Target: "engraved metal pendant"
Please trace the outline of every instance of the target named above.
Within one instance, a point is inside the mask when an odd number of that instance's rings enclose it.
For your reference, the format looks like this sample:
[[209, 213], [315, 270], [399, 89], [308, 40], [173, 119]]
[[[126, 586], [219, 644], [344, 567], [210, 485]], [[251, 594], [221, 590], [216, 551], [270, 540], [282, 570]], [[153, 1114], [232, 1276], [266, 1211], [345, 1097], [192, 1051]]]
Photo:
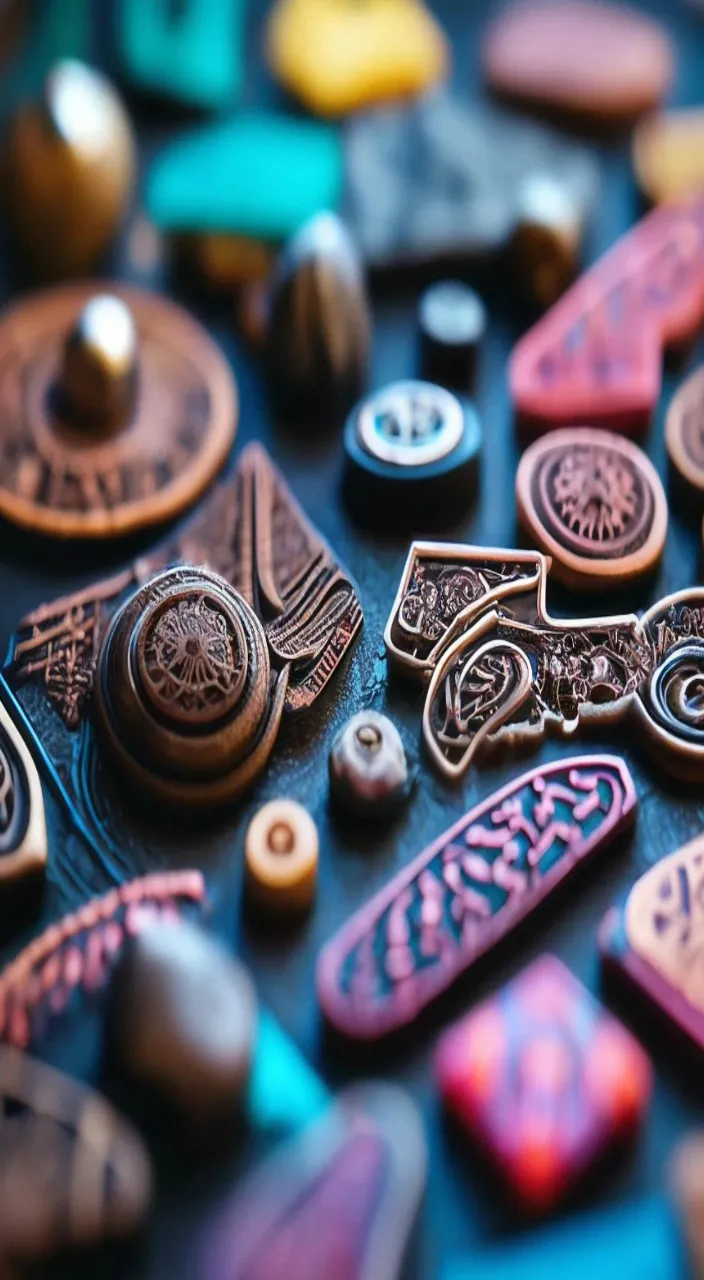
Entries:
[[540, 738], [548, 726], [567, 736], [584, 720], [614, 721], [631, 713], [645, 726], [645, 745], [652, 745], [665, 765], [680, 775], [697, 779], [704, 775], [704, 588], [693, 587], [663, 599], [640, 619], [631, 614], [563, 621], [550, 618], [545, 603], [546, 578], [552, 561], [543, 554], [436, 543], [413, 543], [384, 637], [390, 657], [429, 684], [423, 715], [423, 735], [434, 764], [450, 779], [460, 778], [476, 758], [498, 742], [511, 743]]
[[[229, 801], [257, 777], [271, 753], [282, 715], [310, 707], [325, 687], [362, 627], [362, 614], [355, 588], [297, 505], [263, 448], [251, 444], [244, 452], [233, 477], [222, 483], [182, 532], [119, 575], [36, 610], [22, 622], [12, 644], [6, 678], [54, 766], [69, 754], [77, 768], [61, 772], [67, 794], [90, 829], [95, 827], [95, 787], [85, 781], [95, 761], [91, 725], [96, 722], [102, 742], [125, 776], [144, 792], [176, 806], [205, 807]], [[101, 840], [111, 839], [111, 823], [102, 823]]]

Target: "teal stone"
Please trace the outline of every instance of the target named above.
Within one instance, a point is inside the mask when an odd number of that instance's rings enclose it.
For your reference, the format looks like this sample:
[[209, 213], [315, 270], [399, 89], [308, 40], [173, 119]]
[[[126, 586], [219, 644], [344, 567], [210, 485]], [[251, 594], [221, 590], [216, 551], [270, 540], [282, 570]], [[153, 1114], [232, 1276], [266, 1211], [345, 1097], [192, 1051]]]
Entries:
[[258, 1030], [247, 1094], [247, 1112], [253, 1126], [264, 1132], [274, 1131], [278, 1134], [294, 1133], [317, 1118], [330, 1104], [330, 1093], [268, 1009], [260, 1008]]
[[147, 176], [145, 199], [148, 216], [162, 231], [230, 233], [259, 239], [280, 240], [294, 233], [308, 218], [324, 209], [335, 210], [340, 205], [343, 183], [343, 158], [339, 134], [334, 126], [275, 114], [251, 112], [184, 134], [167, 145], [154, 159]]
[[140, 89], [175, 100], [185, 105], [206, 110], [219, 110], [232, 104], [241, 90], [244, 67], [244, 0], [120, 0], [117, 16], [117, 39], [124, 74]]

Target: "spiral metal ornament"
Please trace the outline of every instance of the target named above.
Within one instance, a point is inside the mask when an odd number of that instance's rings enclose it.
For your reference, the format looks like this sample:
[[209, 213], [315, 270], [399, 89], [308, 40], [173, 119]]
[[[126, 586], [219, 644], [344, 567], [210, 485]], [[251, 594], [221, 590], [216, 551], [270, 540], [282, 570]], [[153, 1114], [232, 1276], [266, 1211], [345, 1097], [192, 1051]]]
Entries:
[[279, 726], [288, 680], [288, 666], [273, 677], [263, 625], [243, 598], [221, 577], [203, 569], [182, 567], [165, 570], [148, 581], [115, 614], [99, 654], [96, 688], [96, 716], [105, 741], [126, 772], [144, 791], [176, 805], [197, 806], [230, 801], [251, 782], [268, 760]]
[[642, 618], [641, 625], [652, 652], [652, 670], [649, 680], [642, 685], [636, 705], [639, 717], [647, 731], [647, 740], [672, 773], [681, 777], [699, 779], [704, 775], [704, 588], [694, 587], [673, 594], [656, 603]]

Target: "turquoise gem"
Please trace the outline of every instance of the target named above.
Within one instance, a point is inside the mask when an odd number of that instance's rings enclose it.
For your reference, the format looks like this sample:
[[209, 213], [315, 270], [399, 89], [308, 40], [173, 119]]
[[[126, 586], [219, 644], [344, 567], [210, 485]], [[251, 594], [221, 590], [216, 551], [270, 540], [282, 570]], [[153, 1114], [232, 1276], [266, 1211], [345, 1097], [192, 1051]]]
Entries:
[[117, 16], [117, 35], [122, 63], [126, 75], [141, 89], [171, 98], [193, 107], [215, 110], [231, 105], [241, 91], [244, 63], [244, 32], [245, 0], [120, 0]]
[[315, 1120], [330, 1104], [330, 1096], [327, 1089], [270, 1012], [265, 1009], [260, 1009], [257, 1039], [248, 1093], [248, 1113], [254, 1125], [263, 1130], [294, 1132]]
[[251, 112], [179, 136], [154, 158], [148, 175], [145, 196], [148, 215], [164, 231], [228, 233], [275, 240], [287, 238], [315, 213], [339, 207], [343, 182], [343, 159], [339, 135], [334, 126], [275, 114]]
[[91, 54], [91, 17], [88, 0], [45, 0], [44, 4], [39, 6], [35, 19], [30, 25], [10, 63], [4, 68], [0, 85], [0, 110], [14, 109], [19, 100], [36, 97], [52, 64], [58, 60], [70, 58], [88, 60]]

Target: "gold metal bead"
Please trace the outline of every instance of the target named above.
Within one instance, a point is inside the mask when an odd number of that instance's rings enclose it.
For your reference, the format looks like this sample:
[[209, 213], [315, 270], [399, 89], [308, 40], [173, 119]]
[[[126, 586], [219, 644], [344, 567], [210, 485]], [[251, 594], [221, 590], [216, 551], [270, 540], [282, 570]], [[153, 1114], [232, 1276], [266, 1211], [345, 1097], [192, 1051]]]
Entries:
[[583, 230], [579, 207], [566, 188], [556, 180], [546, 175], [532, 175], [520, 188], [518, 200], [518, 218], [510, 250], [512, 263], [521, 290], [527, 301], [543, 310], [551, 306], [574, 280], [578, 269]]
[[68, 60], [56, 63], [47, 77], [41, 101], [20, 107], [11, 122], [5, 146], [4, 167], [4, 196], [12, 235], [31, 267], [40, 277], [57, 279], [80, 275], [93, 269], [115, 234], [131, 198], [135, 173], [135, 143], [131, 123], [119, 95], [106, 77], [79, 62]]
[[245, 858], [248, 892], [253, 903], [268, 911], [284, 914], [300, 911], [309, 907], [315, 895], [319, 852], [318, 831], [309, 813], [297, 801], [278, 799], [263, 806], [251, 821], [245, 837]]
[[130, 418], [134, 405], [137, 384], [139, 339], [133, 315], [125, 302], [113, 295], [97, 295], [84, 306], [65, 343], [60, 381], [61, 397], [73, 425], [122, 425]]

